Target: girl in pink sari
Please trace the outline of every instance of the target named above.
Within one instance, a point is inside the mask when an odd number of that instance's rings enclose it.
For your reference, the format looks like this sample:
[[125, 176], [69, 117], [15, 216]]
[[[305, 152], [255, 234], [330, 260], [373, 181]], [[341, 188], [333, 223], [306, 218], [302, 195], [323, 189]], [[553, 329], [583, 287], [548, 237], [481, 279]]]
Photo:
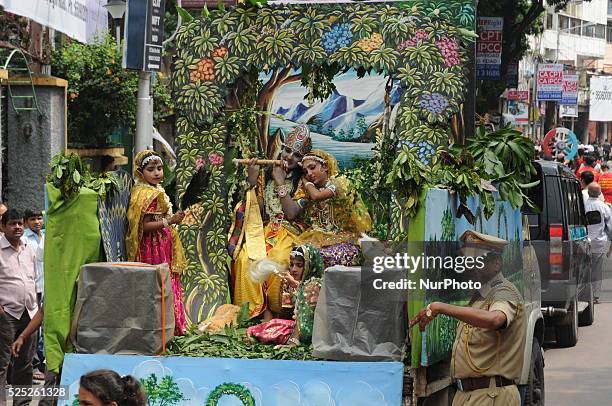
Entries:
[[134, 161], [134, 175], [136, 182], [131, 192], [130, 203], [128, 214], [129, 227], [126, 243], [129, 261], [136, 261], [155, 265], [164, 263], [168, 264], [171, 271], [172, 288], [174, 301], [175, 335], [183, 335], [187, 325], [183, 301], [180, 274], [186, 267], [186, 261], [179, 235], [174, 225], [178, 224], [184, 219], [184, 213], [180, 211], [173, 215], [170, 201], [161, 184], [163, 177], [163, 163], [161, 157], [153, 151], [143, 151], [138, 154]]

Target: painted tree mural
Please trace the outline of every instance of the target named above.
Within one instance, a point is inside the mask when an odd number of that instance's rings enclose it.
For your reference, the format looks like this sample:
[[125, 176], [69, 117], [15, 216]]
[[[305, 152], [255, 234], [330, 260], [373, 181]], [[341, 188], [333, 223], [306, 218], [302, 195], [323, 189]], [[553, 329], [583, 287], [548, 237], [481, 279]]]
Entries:
[[[204, 159], [211, 174], [209, 189], [203, 199], [201, 212], [192, 225], [180, 227], [190, 265], [184, 278], [188, 317], [193, 321], [201, 320], [227, 298], [227, 274], [229, 259], [226, 247], [226, 235], [231, 219], [230, 213], [240, 193], [241, 177], [229, 160], [234, 156], [271, 155], [279, 139], [268, 137], [271, 104], [278, 89], [289, 83], [300, 81], [309, 89], [309, 97], [321, 97], [331, 91], [329, 84], [337, 72], [352, 68], [363, 75], [373, 71], [382, 74], [403, 88], [394, 131], [385, 130], [377, 136], [377, 177], [384, 178], [403, 177], [404, 157], [413, 156], [423, 162], [431, 162], [437, 146], [448, 143], [451, 118], [459, 112], [466, 86], [466, 50], [473, 38], [474, 6], [472, 1], [410, 1], [402, 3], [368, 3], [332, 5], [295, 5], [269, 6], [259, 9], [242, 6], [226, 10], [215, 10], [208, 16], [191, 21], [180, 29], [176, 40], [178, 52], [172, 79], [179, 117], [177, 121], [179, 163], [177, 168], [178, 192], [182, 194], [195, 170], [196, 161]], [[259, 72], [269, 73], [267, 83], [259, 83]]]
[[173, 377], [169, 375], [163, 377], [160, 381], [155, 374], [152, 374], [146, 378], [139, 380], [147, 396], [147, 402], [149, 406], [170, 406], [178, 404], [184, 399], [184, 396], [180, 390]]

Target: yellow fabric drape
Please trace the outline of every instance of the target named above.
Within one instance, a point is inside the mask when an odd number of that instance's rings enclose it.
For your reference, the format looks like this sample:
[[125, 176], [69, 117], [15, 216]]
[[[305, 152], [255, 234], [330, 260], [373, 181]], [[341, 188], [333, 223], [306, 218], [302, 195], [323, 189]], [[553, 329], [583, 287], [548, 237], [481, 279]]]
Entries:
[[[232, 264], [233, 294], [233, 304], [240, 306], [245, 303], [249, 303], [250, 317], [255, 317], [263, 312], [267, 306], [275, 313], [281, 311], [280, 294], [280, 278], [273, 274], [264, 284], [254, 283], [249, 276], [249, 269], [252, 263], [263, 258], [267, 258], [287, 267], [289, 263], [289, 255], [297, 236], [282, 226], [277, 232], [273, 232], [273, 228], [277, 225], [270, 223], [264, 228], [255, 191], [247, 192], [244, 224], [241, 242]], [[274, 245], [266, 252], [266, 236], [274, 234]]]

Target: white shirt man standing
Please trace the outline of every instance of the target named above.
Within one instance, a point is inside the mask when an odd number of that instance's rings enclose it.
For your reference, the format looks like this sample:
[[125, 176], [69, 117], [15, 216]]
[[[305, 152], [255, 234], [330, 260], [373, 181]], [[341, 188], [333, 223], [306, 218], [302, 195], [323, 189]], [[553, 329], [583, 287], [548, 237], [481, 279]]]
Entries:
[[[38, 312], [35, 283], [36, 273], [36, 259], [34, 251], [25, 243], [21, 240], [24, 230], [24, 221], [22, 213], [10, 208], [2, 217], [1, 221], [4, 229], [4, 235], [0, 236], [0, 391], [4, 390], [6, 383], [9, 364], [11, 360], [11, 346], [27, 326], [31, 319]], [[34, 334], [25, 341], [21, 352], [13, 360], [11, 374], [12, 385], [25, 386], [32, 386], [32, 361], [38, 334]], [[29, 397], [13, 398], [13, 405], [18, 406], [27, 405], [31, 402]]]
[[587, 186], [588, 197], [585, 201], [585, 211], [587, 214], [587, 218], [599, 214], [600, 223], [587, 225], [588, 235], [591, 241], [592, 261], [592, 270], [593, 290], [596, 301], [598, 301], [599, 293], [601, 289], [603, 274], [603, 264], [606, 253], [610, 254], [609, 246], [609, 242], [612, 236], [612, 212], [605, 202], [600, 201], [601, 188], [598, 183], [593, 182]]

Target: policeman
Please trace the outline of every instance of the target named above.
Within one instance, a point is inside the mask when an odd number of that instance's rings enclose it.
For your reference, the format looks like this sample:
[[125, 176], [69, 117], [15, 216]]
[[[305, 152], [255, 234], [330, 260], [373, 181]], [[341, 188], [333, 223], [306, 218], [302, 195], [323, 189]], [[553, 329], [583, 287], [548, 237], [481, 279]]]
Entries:
[[453, 401], [453, 406], [467, 405], [520, 406], [520, 396], [516, 385], [521, 373], [525, 341], [525, 328], [526, 324], [522, 298], [516, 287], [502, 276], [502, 253], [507, 241], [491, 236], [467, 230], [460, 238], [463, 243], [461, 255], [482, 258], [483, 267], [473, 270], [474, 278], [481, 283], [481, 287], [473, 296], [467, 308], [439, 302], [432, 303], [420, 311], [410, 323], [410, 327], [419, 324], [421, 330], [439, 314], [443, 314], [459, 320], [451, 361], [451, 373], [456, 382], [458, 390]]

